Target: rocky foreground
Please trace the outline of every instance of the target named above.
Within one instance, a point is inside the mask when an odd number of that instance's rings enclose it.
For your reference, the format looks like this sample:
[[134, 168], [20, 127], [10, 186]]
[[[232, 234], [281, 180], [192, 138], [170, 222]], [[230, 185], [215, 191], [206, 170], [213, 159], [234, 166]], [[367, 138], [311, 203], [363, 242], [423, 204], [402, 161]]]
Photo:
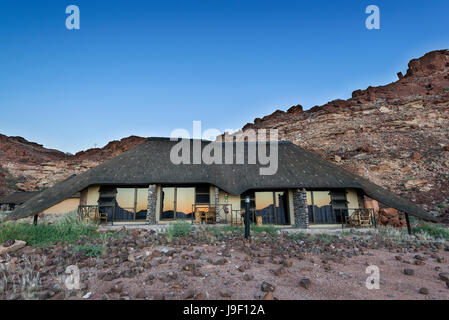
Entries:
[[[449, 247], [448, 243], [406, 238], [400, 241], [394, 241], [377, 233], [364, 235], [346, 234], [338, 236], [320, 235], [315, 236], [260, 233], [254, 236], [252, 242], [245, 241], [242, 236], [234, 233], [209, 230], [200, 230], [186, 237], [172, 238], [165, 234], [143, 229], [129, 229], [110, 233], [97, 239], [85, 239], [69, 245], [55, 244], [47, 248], [35, 248], [28, 246], [12, 253], [8, 256], [0, 256], [0, 298], [5, 299], [194, 299], [380, 299], [449, 299]], [[372, 290], [366, 288], [366, 268], [371, 265], [378, 266], [380, 273], [380, 288]], [[66, 268], [72, 264], [80, 269], [80, 289], [68, 290]]]

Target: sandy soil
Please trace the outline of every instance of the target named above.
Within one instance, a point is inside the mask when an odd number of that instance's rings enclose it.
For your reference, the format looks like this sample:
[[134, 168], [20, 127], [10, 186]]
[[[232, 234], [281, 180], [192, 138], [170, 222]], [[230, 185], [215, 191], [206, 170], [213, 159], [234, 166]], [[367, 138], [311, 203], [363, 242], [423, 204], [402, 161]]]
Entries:
[[[368, 250], [364, 255], [356, 256], [346, 259], [341, 263], [323, 260], [323, 256], [311, 255], [302, 260], [291, 259], [292, 267], [281, 267], [278, 260], [273, 261], [268, 257], [262, 257], [254, 263], [248, 263], [246, 254], [230, 249], [231, 257], [226, 257], [227, 262], [223, 265], [214, 265], [215, 261], [222, 259], [221, 248], [206, 246], [188, 248], [193, 251], [199, 250], [204, 252], [199, 260], [183, 257], [186, 251], [178, 248], [181, 252], [171, 257], [153, 258], [151, 271], [145, 272], [134, 278], [124, 278], [111, 281], [91, 281], [88, 288], [95, 288], [92, 299], [135, 297], [140, 293], [147, 298], [183, 299], [192, 295], [207, 299], [261, 299], [266, 295], [261, 290], [261, 284], [265, 281], [275, 286], [273, 297], [280, 299], [410, 299], [449, 299], [449, 289], [439, 277], [440, 272], [449, 272], [449, 265], [438, 263], [431, 252], [418, 253], [426, 259], [423, 265], [414, 265], [416, 253], [399, 254], [385, 250]], [[380, 289], [368, 290], [365, 283], [368, 276], [366, 269], [369, 264], [379, 267]], [[181, 268], [190, 262], [198, 265], [199, 274], [194, 275], [192, 271], [185, 271]], [[299, 285], [299, 281], [304, 278], [311, 279], [311, 286], [308, 290]], [[122, 293], [103, 294], [116, 285], [123, 286]], [[414, 269], [415, 275], [404, 275], [404, 268]], [[429, 290], [429, 294], [425, 295], [418, 292], [423, 286]], [[272, 272], [281, 268], [286, 272], [277, 276]], [[164, 246], [158, 246], [149, 251], [171, 249]], [[438, 254], [449, 260], [449, 252], [442, 252]], [[239, 267], [249, 265], [249, 270], [239, 271]], [[246, 281], [244, 275], [250, 275], [254, 279]], [[167, 281], [166, 275], [178, 277]], [[403, 261], [398, 261], [394, 256], [400, 256]], [[149, 276], [154, 276], [154, 280], [148, 280]]]
[[[215, 238], [209, 234], [175, 240], [169, 244], [164, 236], [143, 230], [134, 230], [117, 239], [111, 239], [105, 244], [106, 250], [100, 257], [89, 257], [83, 252], [73, 252], [73, 245], [54, 245], [45, 249], [27, 247], [0, 262], [11, 272], [5, 276], [10, 279], [27, 270], [40, 273], [42, 285], [35, 297], [39, 299], [247, 299], [263, 299], [269, 290], [262, 290], [262, 285], [265, 281], [273, 286], [272, 299], [438, 299], [449, 300], [449, 285], [439, 277], [440, 273], [449, 273], [449, 248], [446, 244], [417, 246], [412, 244], [397, 244], [373, 238], [362, 239], [349, 237], [334, 237], [332, 241], [324, 241], [317, 237], [307, 241], [274, 238], [268, 235], [250, 243], [244, 241], [241, 236], [234, 235]], [[81, 285], [80, 290], [68, 290], [64, 287], [65, 269], [70, 265], [75, 265], [80, 269]], [[370, 265], [378, 266], [380, 275], [380, 288], [371, 290], [366, 288], [366, 268]], [[10, 293], [6, 299], [22, 299], [20, 295]], [[300, 284], [303, 278], [310, 279], [310, 287]], [[403, 269], [413, 269], [413, 275], [406, 275]], [[100, 244], [102, 240], [88, 240], [90, 244]]]

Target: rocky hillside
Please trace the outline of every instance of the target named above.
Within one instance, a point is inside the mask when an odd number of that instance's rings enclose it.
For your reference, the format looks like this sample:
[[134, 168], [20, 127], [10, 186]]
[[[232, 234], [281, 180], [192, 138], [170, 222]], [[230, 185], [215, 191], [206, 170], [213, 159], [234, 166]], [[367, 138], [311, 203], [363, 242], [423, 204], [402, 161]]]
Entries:
[[317, 106], [305, 111], [300, 105], [294, 106], [285, 111], [278, 110], [269, 115], [244, 126], [243, 130], [263, 128], [274, 128], [279, 130], [280, 136], [320, 155], [374, 182], [421, 204], [429, 211], [440, 212], [447, 210], [449, 203], [449, 50], [433, 51], [420, 58], [410, 61], [406, 75], [398, 74], [398, 81], [387, 85], [354, 91], [350, 99], [332, 101], [322, 106]]
[[8, 137], [4, 135], [0, 135], [0, 195], [8, 194], [14, 191], [20, 190], [29, 191], [38, 190], [49, 187], [57, 182], [65, 179], [73, 174], [78, 174], [94, 166], [134, 147], [143, 142], [145, 138], [133, 136], [117, 141], [112, 141], [102, 148], [95, 148], [80, 152], [75, 155], [69, 155], [59, 151], [44, 148], [42, 145], [28, 141], [20, 137]]

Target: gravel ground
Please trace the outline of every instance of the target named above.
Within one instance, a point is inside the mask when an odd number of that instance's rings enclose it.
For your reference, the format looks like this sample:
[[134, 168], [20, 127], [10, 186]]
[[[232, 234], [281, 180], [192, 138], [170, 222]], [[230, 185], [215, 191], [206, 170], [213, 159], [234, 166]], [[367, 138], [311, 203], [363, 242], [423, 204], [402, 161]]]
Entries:
[[[9, 271], [5, 278], [13, 279], [13, 275], [40, 271], [41, 284], [30, 296], [40, 299], [249, 299], [339, 299], [449, 299], [449, 285], [442, 279], [449, 274], [449, 247], [444, 243], [416, 245], [411, 243], [397, 244], [382, 239], [341, 236], [334, 236], [325, 241], [315, 236], [306, 241], [286, 239], [263, 234], [251, 243], [247, 242], [239, 235], [228, 235], [216, 236], [206, 233], [173, 240], [169, 243], [164, 235], [146, 230], [119, 231], [123, 236], [102, 241], [106, 251], [99, 257], [90, 257], [82, 252], [73, 252], [73, 245], [55, 245], [44, 249], [27, 247], [0, 261]], [[64, 289], [65, 270], [68, 265], [75, 265], [81, 270], [81, 287], [78, 291]], [[368, 290], [365, 284], [368, 276], [365, 269], [370, 265], [378, 266], [380, 275], [380, 289]], [[6, 287], [4, 299], [22, 299], [26, 297]], [[412, 269], [412, 275], [406, 275], [404, 269]], [[97, 239], [88, 243], [102, 243]]]

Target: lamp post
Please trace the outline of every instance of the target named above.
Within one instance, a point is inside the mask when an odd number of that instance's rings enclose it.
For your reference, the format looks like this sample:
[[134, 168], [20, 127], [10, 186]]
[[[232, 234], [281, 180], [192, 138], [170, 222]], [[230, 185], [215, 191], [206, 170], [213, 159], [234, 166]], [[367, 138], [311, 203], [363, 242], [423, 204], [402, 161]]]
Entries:
[[250, 236], [250, 217], [249, 219], [250, 213], [250, 198], [251, 197], [247, 196], [245, 198], [245, 215], [244, 219], [245, 229], [245, 239], [248, 239]]

